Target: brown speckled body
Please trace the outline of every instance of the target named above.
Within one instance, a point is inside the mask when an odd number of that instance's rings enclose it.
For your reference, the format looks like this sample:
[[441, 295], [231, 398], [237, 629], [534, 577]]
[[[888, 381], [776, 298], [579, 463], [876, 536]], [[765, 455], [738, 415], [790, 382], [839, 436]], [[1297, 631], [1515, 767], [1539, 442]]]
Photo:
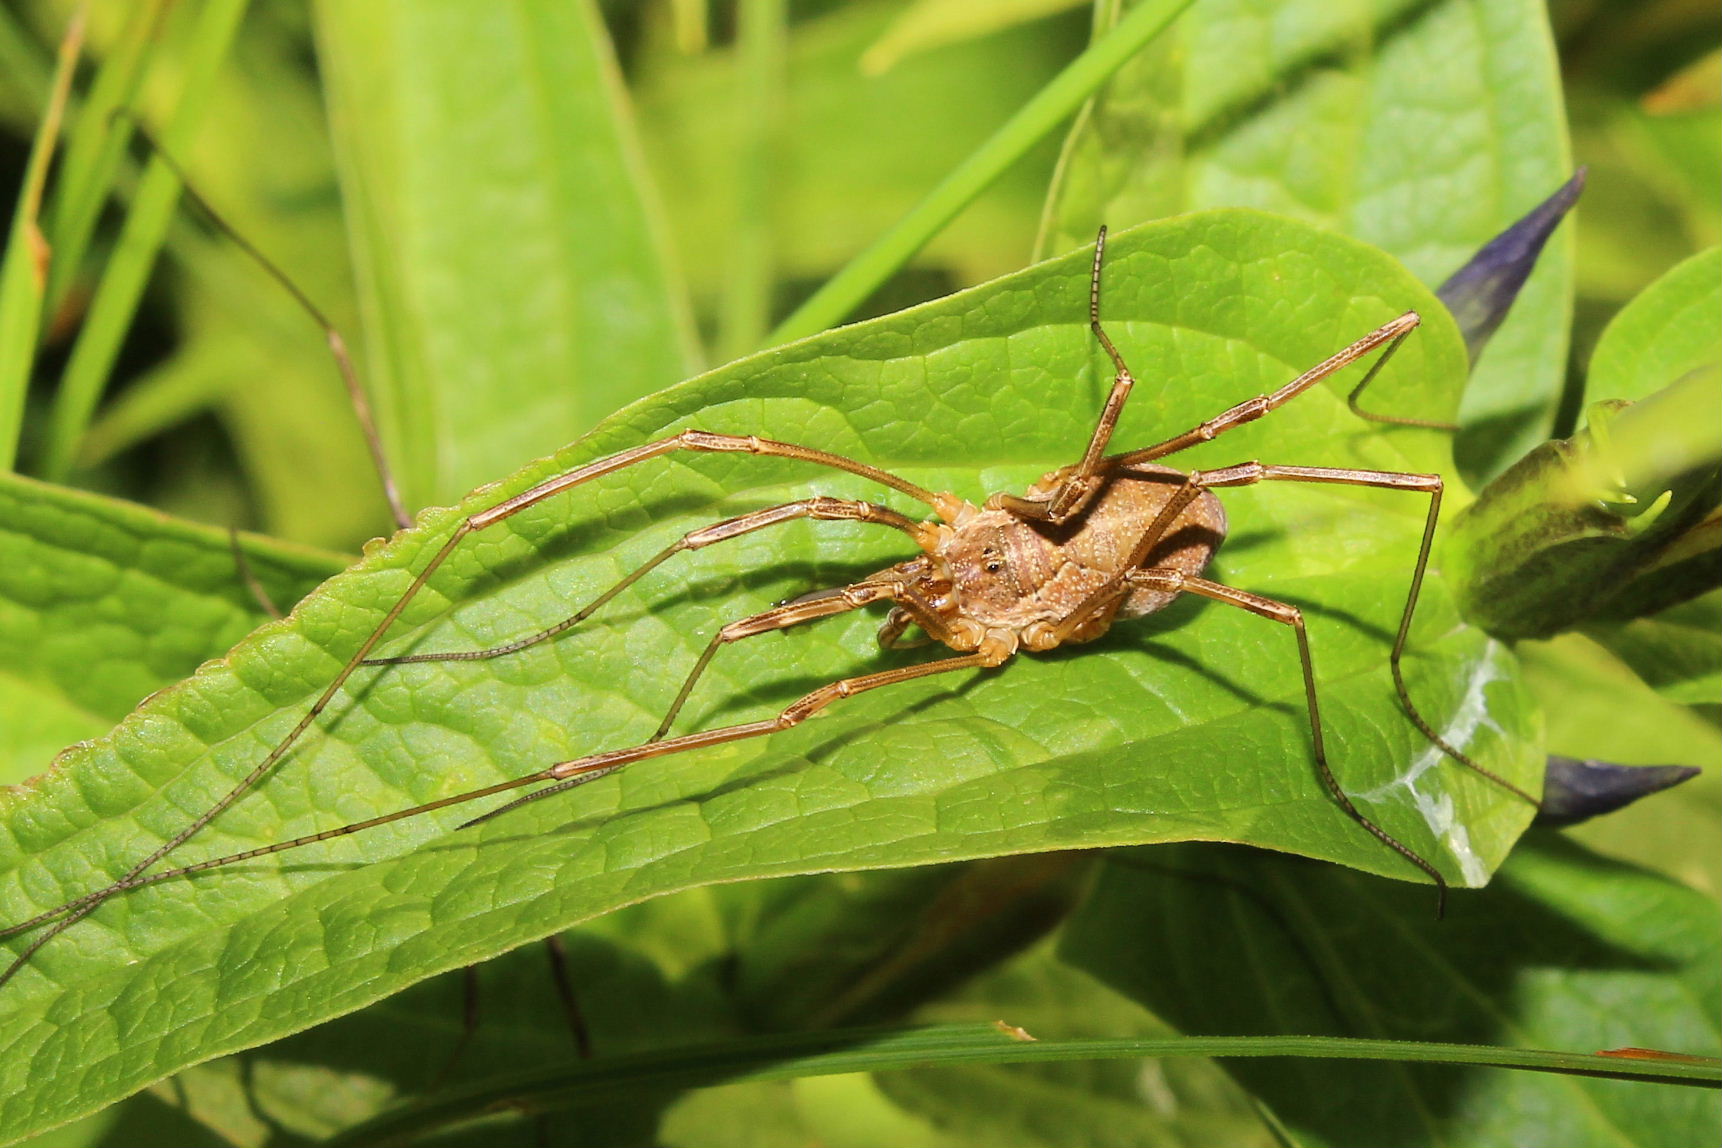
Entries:
[[[954, 498], [940, 509], [947, 523], [930, 525], [923, 544], [931, 560], [924, 584], [949, 588], [935, 599], [940, 614], [954, 626], [959, 648], [1045, 649], [1060, 643], [1089, 641], [1103, 634], [1116, 618], [1137, 618], [1165, 607], [1177, 594], [1140, 586], [1088, 615], [1079, 627], [1054, 643], [1049, 637], [1053, 628], [1073, 617], [1093, 595], [1131, 565], [1199, 576], [1226, 533], [1226, 518], [1219, 500], [1205, 490], [1181, 511], [1145, 556], [1131, 562], [1163, 507], [1186, 480], [1185, 473], [1150, 463], [1118, 468], [1086, 509], [1064, 525], [1027, 521], [1005, 509], [981, 508]], [[1040, 497], [1056, 488], [1066, 471], [1048, 473], [1025, 493], [1028, 498]]]

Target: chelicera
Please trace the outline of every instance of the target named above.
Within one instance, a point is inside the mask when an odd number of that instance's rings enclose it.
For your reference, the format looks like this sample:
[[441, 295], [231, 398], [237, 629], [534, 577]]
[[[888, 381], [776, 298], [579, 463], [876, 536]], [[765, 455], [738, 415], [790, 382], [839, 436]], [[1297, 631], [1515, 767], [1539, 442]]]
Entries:
[[[1409, 310], [1284, 384], [1153, 445], [1110, 455], [1106, 449], [1136, 381], [1100, 322], [1100, 287], [1106, 232], [1095, 243], [1090, 290], [1090, 329], [1116, 370], [1111, 388], [1081, 459], [1043, 476], [1021, 494], [997, 493], [978, 506], [951, 493], [935, 492], [859, 460], [792, 443], [692, 429], [637, 446], [558, 475], [460, 523], [286, 737], [226, 795], [112, 884], [5, 930], [3, 936], [53, 922], [0, 976], [2, 985], [47, 941], [121, 891], [322, 841], [533, 784], [545, 786], [466, 823], [476, 823], [647, 759], [780, 732], [848, 696], [930, 676], [998, 667], [1016, 655], [1097, 639], [1117, 621], [1145, 616], [1188, 593], [1242, 609], [1292, 629], [1298, 645], [1315, 766], [1325, 788], [1348, 817], [1446, 891], [1441, 872], [1359, 810], [1340, 785], [1328, 762], [1311, 653], [1302, 613], [1297, 607], [1201, 577], [1227, 530], [1226, 516], [1214, 490], [1266, 482], [1345, 484], [1427, 495], [1429, 508], [1389, 664], [1408, 719], [1444, 753], [1534, 804], [1534, 799], [1444, 741], [1413, 706], [1400, 666], [1437, 526], [1443, 486], [1439, 475], [1245, 462], [1210, 470], [1179, 471], [1157, 461], [1261, 418], [1371, 352], [1381, 352], [1349, 398], [1354, 413], [1382, 422], [1439, 427], [1443, 424], [1364, 412], [1356, 400], [1420, 320]], [[797, 519], [856, 521], [901, 531], [920, 553], [849, 584], [808, 594], [725, 625], [702, 651], [653, 736], [638, 744], [555, 763], [530, 774], [409, 809], [227, 856], [150, 874], [151, 868], [226, 810], [272, 770], [360, 666], [499, 658], [543, 642], [577, 625], [669, 558]], [[604, 591], [575, 615], [519, 640], [480, 650], [372, 658], [372, 653], [434, 573], [466, 538], [550, 498], [640, 463], [681, 451], [752, 454], [804, 461], [857, 475], [924, 503], [934, 517], [919, 521], [878, 503], [819, 495], [745, 513], [690, 532]], [[951, 650], [951, 656], [845, 678], [817, 688], [770, 718], [669, 737], [670, 729], [704, 671], [725, 645], [877, 604], [890, 604], [878, 639], [884, 647], [900, 646], [912, 627]]]

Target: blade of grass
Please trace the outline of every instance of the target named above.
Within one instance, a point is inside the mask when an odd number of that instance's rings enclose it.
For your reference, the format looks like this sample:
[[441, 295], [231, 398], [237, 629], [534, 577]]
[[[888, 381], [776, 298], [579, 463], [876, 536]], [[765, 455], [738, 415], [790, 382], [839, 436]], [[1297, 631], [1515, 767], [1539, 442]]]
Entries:
[[26, 132], [41, 119], [52, 83], [51, 72], [35, 39], [23, 25], [20, 16], [5, 6], [0, 6], [0, 87], [4, 88], [5, 98], [0, 104], [0, 114]]
[[1131, 11], [1107, 37], [1090, 46], [940, 183], [900, 221], [828, 281], [775, 329], [767, 341], [774, 345], [810, 335], [840, 322], [986, 187], [1068, 117], [1124, 63], [1170, 25], [1194, 0], [1154, 0]]
[[[178, 200], [180, 182], [170, 165], [157, 156], [147, 166], [118, 246], [94, 298], [52, 408], [40, 472], [52, 481], [63, 481], [74, 465], [77, 449], [126, 334]], [[247, 0], [214, 0], [199, 12], [187, 42], [186, 76], [177, 108], [162, 138], [169, 153], [187, 155], [218, 71], [246, 7]]]
[[1464, 1065], [1569, 1074], [1710, 1088], [1722, 1087], [1722, 1061], [1624, 1050], [1616, 1055], [1491, 1047], [1482, 1045], [1308, 1036], [1192, 1037], [1039, 1041], [1008, 1036], [992, 1025], [956, 1025], [925, 1029], [857, 1030], [766, 1036], [665, 1051], [575, 1061], [467, 1089], [422, 1106], [386, 1114], [335, 1139], [336, 1145], [400, 1143], [428, 1132], [509, 1109], [530, 1112], [563, 1108], [589, 1095], [676, 1090], [723, 1084], [972, 1063], [997, 1064], [1110, 1059], [1193, 1057], [1286, 1057]]
[[148, 0], [131, 8], [125, 26], [99, 68], [88, 97], [68, 133], [68, 141], [46, 217], [49, 243], [56, 256], [49, 269], [44, 326], [53, 319], [81, 263], [99, 214], [125, 155], [132, 122], [114, 119], [115, 111], [131, 106], [147, 69], [169, 6], [168, 0]]
[[762, 0], [739, 9], [739, 40], [735, 63], [743, 107], [743, 137], [738, 148], [737, 223], [730, 241], [729, 269], [717, 344], [720, 361], [730, 361], [758, 349], [769, 324], [773, 277], [772, 222], [773, 175], [781, 141], [782, 107], [786, 90], [786, 15], [783, 0]]
[[50, 252], [37, 223], [48, 170], [83, 42], [86, 9], [81, 5], [72, 17], [60, 46], [51, 95], [27, 163], [25, 177], [0, 273], [0, 464], [10, 471], [16, 458], [24, 407], [33, 366]]

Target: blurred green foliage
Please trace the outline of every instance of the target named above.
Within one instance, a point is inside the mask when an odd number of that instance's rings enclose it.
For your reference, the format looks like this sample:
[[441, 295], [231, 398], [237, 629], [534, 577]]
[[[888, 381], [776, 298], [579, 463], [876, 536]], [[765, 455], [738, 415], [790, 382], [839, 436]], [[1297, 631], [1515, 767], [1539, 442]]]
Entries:
[[[129, 104], [174, 148], [201, 196], [316, 300], [352, 342], [412, 510], [449, 501], [581, 436], [614, 408], [762, 347], [765, 332], [897, 219], [1119, 16], [1123, 2], [926, 0], [660, 1], [496, 6], [488, 24], [427, 4], [274, 1], [96, 2], [40, 224], [52, 261], [34, 281], [33, 247], [11, 245], [0, 330], [39, 329], [39, 343], [7, 346], [0, 398], [21, 410], [20, 472], [0, 489], [0, 743], [7, 780], [40, 772], [53, 747], [96, 735], [266, 617], [234, 571], [224, 528], [245, 527], [247, 564], [283, 607], [298, 598], [390, 520], [365, 446], [317, 327], [195, 208], [172, 211], [172, 174], [104, 110]], [[615, 912], [566, 935], [582, 1002], [600, 1055], [861, 1021], [1008, 1019], [1043, 1037], [1297, 1031], [1575, 1048], [1652, 1044], [1719, 1053], [1716, 898], [1722, 887], [1722, 590], [1653, 613], [1629, 612], [1514, 649], [1545, 718], [1547, 751], [1624, 762], [1706, 765], [1697, 782], [1559, 836], [1536, 834], [1489, 891], [1462, 898], [1450, 929], [1427, 923], [1423, 889], [1205, 846], [794, 878], [691, 890]], [[1430, 287], [1583, 163], [1588, 189], [1466, 393], [1459, 466], [1479, 488], [1541, 438], [1578, 433], [1596, 402], [1647, 397], [1722, 362], [1715, 311], [1678, 317], [1645, 289], [1722, 238], [1722, 21], [1708, 0], [1249, 4], [1201, 0], [1087, 107], [1063, 140], [1043, 140], [873, 294], [856, 318], [931, 300], [1087, 241], [1093, 230], [1209, 206], [1260, 206], [1379, 245]], [[1713, 1144], [1722, 1128], [1713, 1096], [1662, 1086], [1468, 1070], [1307, 1065], [1233, 1076], [1213, 1064], [1116, 1062], [741, 1083], [684, 1094], [646, 1092], [552, 1116], [500, 1118], [435, 1143], [907, 1144], [1526, 1143], [1558, 1126], [1562, 1143]], [[566, 1056], [569, 1040], [537, 952], [521, 949], [481, 969], [481, 1022], [459, 1061], [462, 980], [447, 975], [280, 1043], [188, 1070], [34, 1144], [266, 1144], [315, 1142], [443, 1085]], [[77, 5], [68, 0], [0, 1], [0, 176], [17, 186], [51, 98], [55, 48]], [[1716, 581], [1715, 483], [1680, 497], [1712, 500], [1646, 570]], [[951, 447], [936, 393], [918, 417], [861, 411], [915, 460]], [[1273, 461], [1322, 463], [1323, 431], [1314, 423], [1275, 444]], [[1226, 1015], [1166, 1000], [1173, 983], [1199, 1000], [1237, 994]], [[62, 399], [67, 372], [95, 388], [87, 417]], [[1051, 395], [1043, 432], [1090, 400]], [[932, 748], [902, 768], [937, 772]], [[1137, 373], [1177, 378], [1172, 357]]]

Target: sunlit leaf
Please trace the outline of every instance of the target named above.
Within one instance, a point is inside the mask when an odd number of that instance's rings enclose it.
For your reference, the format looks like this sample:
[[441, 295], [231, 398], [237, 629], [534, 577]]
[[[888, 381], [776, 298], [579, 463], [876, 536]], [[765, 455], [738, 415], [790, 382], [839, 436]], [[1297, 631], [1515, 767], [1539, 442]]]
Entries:
[[[455, 836], [444, 832], [470, 808], [122, 897], [46, 947], [0, 995], [6, 1126], [26, 1129], [70, 1118], [187, 1064], [304, 1027], [610, 909], [690, 886], [762, 876], [1187, 838], [1242, 840], [1407, 878], [1416, 872], [1345, 817], [1315, 777], [1293, 636], [1246, 611], [1186, 602], [1088, 646], [1016, 660], [1000, 671], [871, 692], [783, 735], [657, 761]], [[1079, 452], [1111, 375], [1086, 329], [1086, 251], [923, 307], [765, 353], [627, 408], [590, 437], [404, 532], [189, 681], [156, 696], [110, 736], [82, 747], [8, 812], [0, 919], [16, 920], [108, 880], [232, 785], [292, 726], [459, 518], [572, 465], [683, 427], [786, 437], [863, 458], [971, 497], [1022, 485]], [[904, 555], [899, 539], [804, 522], [702, 552], [648, 577], [589, 627], [509, 659], [362, 670], [273, 777], [175, 856], [186, 862], [338, 824], [646, 737], [715, 626], [780, 599], [853, 577]], [[1187, 217], [1114, 238], [1105, 294], [1109, 328], [1143, 380], [1119, 430], [1119, 444], [1148, 442], [1271, 388], [1409, 307], [1426, 318], [1378, 383], [1381, 409], [1450, 414], [1464, 371], [1463, 344], [1439, 305], [1391, 260], [1356, 242], [1273, 217], [1238, 211]], [[1385, 662], [1410, 575], [1426, 503], [1394, 492], [1282, 483], [1227, 494], [1232, 537], [1213, 568], [1220, 579], [1298, 604], [1307, 614], [1334, 769], [1362, 808], [1460, 884], [1479, 884], [1500, 861], [1532, 810], [1487, 781], [1445, 763], [1400, 714]], [[513, 517], [457, 549], [388, 644], [389, 651], [471, 648], [553, 623], [695, 524], [817, 491], [880, 497], [860, 480], [745, 456], [700, 456], [631, 469]], [[1427, 587], [1409, 661], [1410, 686], [1438, 729], [1505, 775], [1534, 786], [1544, 755], [1510, 653], [1457, 621], [1438, 574]], [[876, 617], [853, 616], [733, 646], [694, 695], [681, 729], [767, 715], [820, 682], [928, 656], [872, 649]], [[1445, 469], [1444, 434], [1361, 423], [1344, 405], [1355, 367], [1274, 414], [1178, 460], [1209, 468], [1243, 459], [1403, 470]]]

